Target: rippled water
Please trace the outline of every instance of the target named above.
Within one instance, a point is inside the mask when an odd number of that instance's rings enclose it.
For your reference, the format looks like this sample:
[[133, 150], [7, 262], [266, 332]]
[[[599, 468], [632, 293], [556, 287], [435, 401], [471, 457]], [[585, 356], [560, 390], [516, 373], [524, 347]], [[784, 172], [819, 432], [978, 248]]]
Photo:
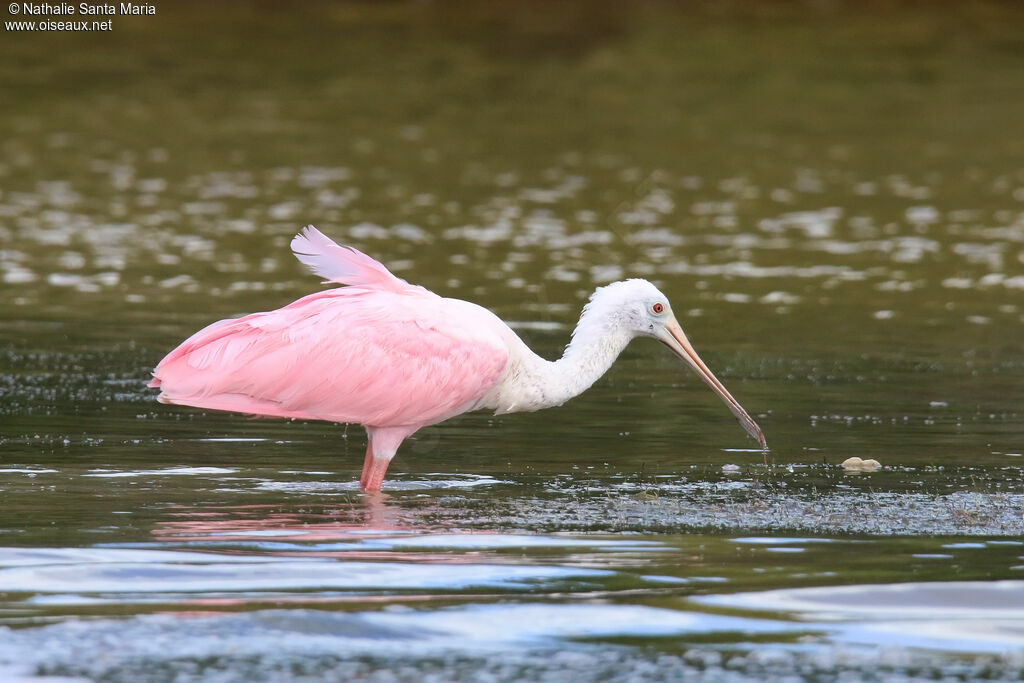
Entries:
[[[579, 680], [1012, 679], [1024, 674], [1024, 381], [1024, 143], [1014, 132], [1024, 118], [1023, 15], [1015, 6], [980, 2], [936, 9], [873, 5], [681, 7], [608, 3], [436, 6], [432, 4], [161, 5], [157, 17], [121, 18], [109, 36], [7, 34], [0, 47], [5, 106], [0, 117], [0, 675], [4, 680], [563, 680], [568, 670]], [[155, 362], [191, 332], [216, 319], [278, 307], [321, 286], [288, 254], [288, 241], [305, 222], [378, 258], [407, 280], [491, 307], [546, 357], [557, 356], [592, 288], [622, 277], [649, 277], [670, 296], [690, 340], [764, 429], [771, 448], [767, 462], [717, 399], [660, 346], [637, 340], [602, 381], [565, 407], [529, 415], [468, 415], [422, 431], [404, 445], [379, 498], [357, 491], [365, 437], [359, 427], [269, 420], [160, 405], [145, 384]], [[839, 463], [854, 456], [883, 463], [876, 472], [845, 471]]]

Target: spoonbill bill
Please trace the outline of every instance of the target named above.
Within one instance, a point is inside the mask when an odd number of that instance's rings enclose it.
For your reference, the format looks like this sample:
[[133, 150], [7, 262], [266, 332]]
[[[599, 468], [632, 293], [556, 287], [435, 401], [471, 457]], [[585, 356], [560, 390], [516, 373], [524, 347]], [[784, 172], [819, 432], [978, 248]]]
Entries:
[[561, 359], [549, 362], [536, 354], [503, 321], [483, 307], [460, 299], [446, 298], [398, 278], [383, 265], [354, 248], [339, 246], [312, 226], [305, 227], [290, 243], [296, 258], [328, 282], [346, 285], [311, 294], [279, 309], [216, 322], [192, 335], [157, 364], [149, 387], [160, 388], [159, 402], [267, 416], [363, 424], [369, 437], [360, 484], [365, 491], [379, 491], [386, 472], [402, 441], [421, 428], [475, 409], [489, 409], [501, 415], [558, 406], [587, 389], [602, 376], [633, 337], [652, 337], [664, 343], [699, 375], [725, 403], [749, 434], [767, 449], [761, 429], [697, 355], [674, 316], [667, 297], [645, 279], [629, 279], [598, 288], [587, 303]]

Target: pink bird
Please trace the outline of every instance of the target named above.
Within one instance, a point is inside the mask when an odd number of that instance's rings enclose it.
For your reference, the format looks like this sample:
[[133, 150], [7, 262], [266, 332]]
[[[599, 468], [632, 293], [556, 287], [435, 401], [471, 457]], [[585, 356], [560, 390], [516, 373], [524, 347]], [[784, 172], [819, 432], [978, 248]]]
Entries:
[[717, 393], [751, 436], [767, 449], [761, 429], [699, 358], [674, 317], [667, 298], [651, 283], [640, 278], [617, 282], [596, 289], [585, 308], [561, 359], [550, 362], [533, 353], [513, 330], [487, 309], [463, 300], [442, 297], [394, 276], [383, 265], [351, 247], [341, 247], [309, 225], [290, 244], [298, 260], [329, 282], [348, 285], [311, 294], [279, 309], [216, 322], [194, 334], [158, 363], [149, 386], [161, 389], [160, 402], [267, 416], [363, 424], [369, 437], [360, 484], [365, 491], [379, 491], [389, 464], [403, 441], [419, 429], [471, 410], [486, 409], [502, 414], [560, 406], [598, 380], [632, 339], [642, 336], [659, 339], [691, 367]]

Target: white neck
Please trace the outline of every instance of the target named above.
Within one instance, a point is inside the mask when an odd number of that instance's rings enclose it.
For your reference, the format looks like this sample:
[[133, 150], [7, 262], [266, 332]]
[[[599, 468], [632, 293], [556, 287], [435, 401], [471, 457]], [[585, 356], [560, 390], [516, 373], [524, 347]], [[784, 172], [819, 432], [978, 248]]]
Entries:
[[552, 362], [539, 357], [521, 342], [511, 349], [510, 368], [505, 380], [495, 388], [485, 405], [496, 409], [496, 414], [537, 410], [561, 405], [586, 390], [604, 374], [635, 335], [621, 321], [614, 311], [602, 306], [590, 305], [586, 306], [572, 336], [572, 340], [559, 360]]

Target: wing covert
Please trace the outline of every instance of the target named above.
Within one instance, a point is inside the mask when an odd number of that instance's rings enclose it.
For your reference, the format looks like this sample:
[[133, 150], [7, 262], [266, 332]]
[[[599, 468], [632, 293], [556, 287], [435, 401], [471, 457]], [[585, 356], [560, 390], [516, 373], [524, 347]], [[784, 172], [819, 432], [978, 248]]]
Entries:
[[378, 426], [430, 424], [472, 408], [504, 374], [509, 351], [494, 324], [502, 324], [485, 310], [457, 300], [348, 287], [316, 293], [279, 310], [214, 323], [184, 342], [157, 366], [152, 385], [162, 388], [161, 400], [173, 403], [267, 415], [359, 423]]

